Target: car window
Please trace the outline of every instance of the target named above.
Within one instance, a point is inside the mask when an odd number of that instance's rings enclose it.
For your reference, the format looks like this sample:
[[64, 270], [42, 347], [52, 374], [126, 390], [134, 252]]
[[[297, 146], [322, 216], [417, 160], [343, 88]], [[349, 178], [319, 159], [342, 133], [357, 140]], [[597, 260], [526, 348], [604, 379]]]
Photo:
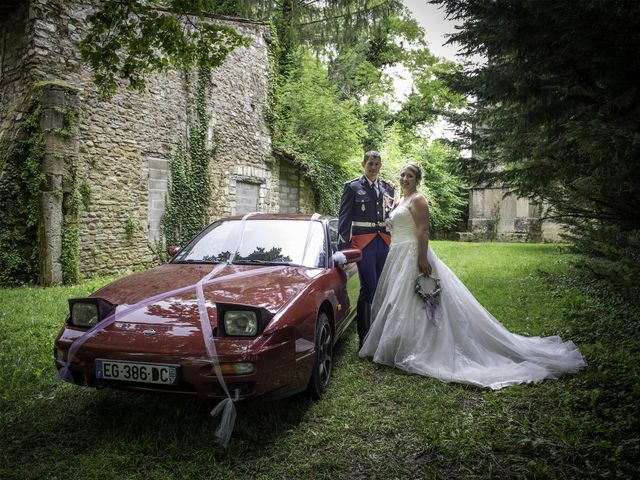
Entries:
[[338, 251], [338, 218], [331, 218], [328, 223], [329, 238], [331, 246], [331, 253]]
[[226, 261], [231, 257], [231, 252], [237, 247], [234, 263], [296, 264], [311, 267], [324, 267], [326, 255], [325, 235], [322, 223], [318, 221], [296, 220], [272, 220], [248, 219], [243, 223], [239, 220], [216, 222], [209, 227], [192, 242], [179, 252], [172, 263], [202, 263]]

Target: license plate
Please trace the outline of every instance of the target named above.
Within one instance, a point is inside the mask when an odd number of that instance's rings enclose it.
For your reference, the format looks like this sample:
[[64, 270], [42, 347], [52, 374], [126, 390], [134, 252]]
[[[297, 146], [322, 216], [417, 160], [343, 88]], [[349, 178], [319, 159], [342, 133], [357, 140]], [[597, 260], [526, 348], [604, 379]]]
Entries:
[[144, 383], [173, 385], [179, 383], [179, 365], [171, 365], [137, 362], [130, 362], [101, 359], [96, 359], [96, 376], [98, 379], [126, 381]]

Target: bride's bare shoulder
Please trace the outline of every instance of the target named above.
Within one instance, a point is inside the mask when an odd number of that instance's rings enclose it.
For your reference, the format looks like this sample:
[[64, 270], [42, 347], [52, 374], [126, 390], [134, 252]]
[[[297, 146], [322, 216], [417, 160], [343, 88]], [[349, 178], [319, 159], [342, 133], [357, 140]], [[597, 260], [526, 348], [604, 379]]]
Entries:
[[411, 205], [420, 208], [428, 208], [428, 202], [425, 196], [418, 192], [417, 192], [411, 200]]

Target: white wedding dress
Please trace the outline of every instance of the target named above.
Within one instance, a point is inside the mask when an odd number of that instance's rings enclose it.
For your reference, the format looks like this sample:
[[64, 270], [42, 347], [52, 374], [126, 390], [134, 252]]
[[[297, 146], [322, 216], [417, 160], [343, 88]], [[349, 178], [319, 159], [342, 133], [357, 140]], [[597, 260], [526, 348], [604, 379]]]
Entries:
[[441, 291], [434, 318], [429, 319], [423, 300], [414, 292], [414, 282], [419, 273], [417, 265], [418, 246], [416, 226], [408, 206], [400, 204], [391, 214], [392, 232], [392, 244], [377, 288], [372, 307], [372, 325], [359, 353], [360, 357], [372, 357], [374, 362], [398, 368], [411, 373], [434, 377], [446, 382], [457, 382], [498, 389], [511, 385], [557, 377], [564, 373], [575, 372], [587, 364], [573, 341], [564, 342], [558, 337], [527, 337], [511, 333], [484, 308], [450, 269], [428, 248], [428, 260], [432, 267], [432, 276], [440, 279]]

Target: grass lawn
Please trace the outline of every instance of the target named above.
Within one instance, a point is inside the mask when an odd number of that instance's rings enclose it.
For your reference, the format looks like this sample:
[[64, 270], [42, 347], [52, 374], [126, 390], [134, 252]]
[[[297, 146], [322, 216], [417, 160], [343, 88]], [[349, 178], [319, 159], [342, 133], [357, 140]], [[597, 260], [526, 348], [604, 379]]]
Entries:
[[[334, 376], [325, 397], [317, 404], [301, 396], [274, 402], [253, 401], [237, 404], [238, 418], [230, 446], [225, 450], [213, 442], [215, 423], [208, 414], [214, 404], [203, 400], [132, 394], [107, 390], [98, 391], [53, 381], [52, 343], [67, 311], [67, 297], [87, 295], [109, 279], [95, 279], [73, 287], [2, 289], [0, 293], [0, 479], [307, 479], [504, 478], [637, 478], [640, 441], [637, 433], [640, 395], [639, 367], [640, 351], [638, 339], [619, 345], [592, 340], [587, 336], [574, 336], [590, 365], [578, 374], [533, 385], [516, 386], [495, 392], [411, 375], [356, 358], [357, 335], [353, 326], [338, 345]], [[558, 245], [431, 243], [435, 251], [455, 271], [479, 300], [513, 332], [530, 335], [569, 335], [564, 314], [590, 301], [576, 291], [556, 284], [573, 257]]]

